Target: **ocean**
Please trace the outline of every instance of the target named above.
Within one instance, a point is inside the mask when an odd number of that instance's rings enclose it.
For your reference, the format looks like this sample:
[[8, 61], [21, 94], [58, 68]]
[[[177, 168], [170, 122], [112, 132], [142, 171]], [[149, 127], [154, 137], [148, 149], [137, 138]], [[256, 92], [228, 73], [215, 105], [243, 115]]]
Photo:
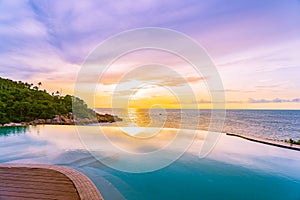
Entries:
[[[222, 132], [227, 133], [233, 133], [247, 135], [276, 140], [287, 140], [291, 138], [295, 140], [300, 140], [300, 110], [226, 110], [226, 116]], [[210, 123], [211, 114], [210, 110], [194, 110], [166, 109], [167, 110], [159, 109], [154, 109], [150, 110], [146, 109], [131, 109], [127, 110], [123, 109], [100, 109], [96, 109], [97, 112], [104, 113], [114, 113], [124, 120], [121, 122], [110, 124], [105, 124], [105, 126], [126, 126], [134, 124], [141, 127], [154, 127], [177, 128], [189, 129], [208, 130]]]
[[[300, 152], [254, 142], [222, 134], [211, 152], [204, 158], [198, 157], [202, 142], [200, 137], [179, 157], [168, 165], [159, 169], [143, 173], [131, 173], [115, 169], [110, 166], [119, 163], [122, 168], [122, 154], [107, 148], [107, 141], [97, 139], [100, 134], [98, 125], [88, 126], [42, 125], [23, 127], [0, 127], [0, 163], [32, 163], [61, 165], [73, 168], [83, 173], [91, 179], [106, 200], [148, 200], [152, 199], [161, 200], [171, 199], [178, 200], [196, 200], [201, 199], [208, 200], [212, 199], [219, 200], [225, 199], [238, 200], [242, 199], [247, 200], [255, 199], [260, 200], [270, 199], [277, 200], [300, 200]], [[229, 110], [223, 131], [254, 135], [264, 137], [285, 139], [291, 137], [295, 139], [299, 139], [299, 111], [255, 111]], [[114, 127], [103, 127], [113, 135], [117, 145], [131, 147], [126, 136], [115, 131], [120, 125], [133, 123], [143, 126], [159, 127], [163, 124], [173, 130], [178, 126], [177, 122], [180, 110], [168, 110], [166, 115], [163, 110], [150, 111], [151, 121], [147, 110], [131, 110], [131, 112], [123, 113], [123, 122], [100, 125]], [[143, 163], [129, 160], [124, 167], [148, 167], [149, 163], [154, 164], [169, 159], [169, 153], [180, 153], [180, 146], [174, 145], [164, 154], [159, 155], [158, 159]], [[190, 110], [187, 115], [191, 118], [181, 126], [188, 130], [181, 133], [190, 136], [189, 129], [195, 126], [196, 111]], [[202, 123], [197, 124], [198, 129], [207, 129], [210, 115], [208, 110], [202, 110], [200, 118]], [[97, 144], [94, 152], [87, 148], [88, 139]], [[166, 135], [158, 135], [162, 141], [171, 138]], [[143, 153], [133, 154], [133, 158], [140, 156], [147, 155]], [[95, 153], [101, 156], [104, 160], [94, 157]], [[156, 148], [158, 144], [154, 143], [152, 147]], [[148, 146], [144, 150], [153, 149]], [[103, 113], [108, 110], [98, 110]], [[127, 140], [120, 140], [123, 136]], [[167, 134], [169, 129], [165, 128]]]

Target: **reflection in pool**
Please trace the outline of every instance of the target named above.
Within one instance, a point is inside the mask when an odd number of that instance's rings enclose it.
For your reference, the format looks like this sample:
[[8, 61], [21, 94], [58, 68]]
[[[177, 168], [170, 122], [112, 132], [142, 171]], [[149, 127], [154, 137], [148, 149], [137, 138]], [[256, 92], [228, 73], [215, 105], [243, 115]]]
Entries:
[[28, 127], [24, 126], [17, 126], [13, 127], [0, 127], [1, 128], [0, 131], [0, 137], [8, 137], [6, 136], [17, 134], [17, 135], [20, 134], [25, 134], [26, 132]]
[[[209, 156], [200, 160], [197, 155], [202, 141], [196, 141], [182, 157], [167, 167], [153, 172], [137, 174], [121, 172], [110, 168], [104, 165], [97, 160], [86, 150], [79, 137], [74, 126], [60, 126], [47, 125], [32, 127], [0, 127], [0, 162], [29, 163], [49, 163], [68, 166], [79, 170], [92, 179], [106, 199], [231, 199], [300, 199], [300, 152], [265, 145], [223, 135], [214, 149]], [[113, 162], [118, 162], [118, 156], [99, 144], [99, 153], [108, 158]], [[86, 127], [86, 134], [97, 134], [98, 127]], [[176, 147], [171, 150], [176, 151]]]

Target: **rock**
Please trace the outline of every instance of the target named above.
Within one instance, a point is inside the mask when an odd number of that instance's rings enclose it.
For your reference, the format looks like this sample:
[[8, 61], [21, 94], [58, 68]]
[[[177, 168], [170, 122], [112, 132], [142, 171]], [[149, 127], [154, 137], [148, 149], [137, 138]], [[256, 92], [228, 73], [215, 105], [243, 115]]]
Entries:
[[[66, 115], [57, 115], [52, 119], [36, 119], [28, 123], [25, 123], [24, 121], [24, 125], [28, 125], [49, 124], [54, 124], [59, 125], [57, 124], [65, 125], [69, 125], [80, 124], [85, 125], [83, 124], [100, 123], [110, 123], [118, 121], [122, 121], [122, 119], [117, 116], [115, 116], [108, 114], [96, 114], [96, 118], [76, 118], [76, 120], [75, 121], [74, 116], [71, 112]], [[5, 124], [5, 126], [13, 126], [10, 124]]]
[[33, 121], [32, 120], [33, 125], [39, 124], [39, 120], [37, 119]]
[[123, 121], [123, 119], [118, 117], [119, 116], [114, 116], [116, 122], [117, 121]]
[[74, 116], [72, 112], [69, 112], [67, 116], [69, 119], [73, 120], [74, 118]]
[[12, 123], [7, 123], [2, 126], [7, 127], [21, 126], [25, 126], [21, 123], [17, 123], [11, 122]]
[[28, 126], [30, 124], [27, 122], [21, 122], [21, 126]]
[[[47, 123], [46, 122], [46, 120], [44, 119], [36, 119], [32, 121], [26, 124], [34, 125], [43, 124]], [[26, 123], [25, 121], [24, 123]]]
[[7, 123], [2, 126], [6, 127], [15, 126], [15, 123], [11, 122], [12, 123]]
[[59, 115], [57, 115], [52, 119], [52, 123], [60, 123], [60, 119]]
[[98, 122], [102, 123], [100, 122], [111, 122], [122, 121], [122, 119], [117, 116], [112, 115], [108, 114], [103, 114], [105, 115], [97, 113], [97, 116]]
[[63, 116], [60, 116], [61, 121], [63, 122], [67, 122], [69, 119], [66, 117], [62, 115]]

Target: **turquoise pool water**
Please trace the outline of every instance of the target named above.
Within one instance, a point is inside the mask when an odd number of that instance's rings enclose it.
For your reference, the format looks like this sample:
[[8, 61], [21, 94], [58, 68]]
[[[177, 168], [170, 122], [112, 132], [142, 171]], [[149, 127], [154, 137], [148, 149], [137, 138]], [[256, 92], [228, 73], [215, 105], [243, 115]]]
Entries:
[[[49, 163], [68, 166], [77, 169], [87, 175], [96, 185], [106, 199], [230, 199], [283, 199], [300, 200], [300, 152], [265, 145], [223, 135], [212, 152], [205, 159], [199, 159], [197, 155], [197, 142], [179, 159], [167, 167], [153, 172], [137, 174], [121, 172], [110, 168], [102, 164], [87, 151], [79, 138], [74, 126], [56, 126], [49, 125], [24, 128], [18, 127], [0, 127], [0, 162], [29, 163]], [[88, 135], [93, 130], [93, 126], [86, 129]], [[106, 155], [105, 148], [100, 150]], [[119, 159], [114, 155], [111, 159]]]

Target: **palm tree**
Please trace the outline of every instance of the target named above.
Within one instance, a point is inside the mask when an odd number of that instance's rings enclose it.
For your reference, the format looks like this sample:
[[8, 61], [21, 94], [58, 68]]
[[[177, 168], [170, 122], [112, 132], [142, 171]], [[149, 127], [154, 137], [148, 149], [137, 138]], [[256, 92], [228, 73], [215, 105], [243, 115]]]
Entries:
[[30, 88], [30, 84], [26, 82], [24, 83], [26, 87], [26, 88]]
[[39, 89], [42, 84], [40, 81], [38, 84], [39, 87]]

